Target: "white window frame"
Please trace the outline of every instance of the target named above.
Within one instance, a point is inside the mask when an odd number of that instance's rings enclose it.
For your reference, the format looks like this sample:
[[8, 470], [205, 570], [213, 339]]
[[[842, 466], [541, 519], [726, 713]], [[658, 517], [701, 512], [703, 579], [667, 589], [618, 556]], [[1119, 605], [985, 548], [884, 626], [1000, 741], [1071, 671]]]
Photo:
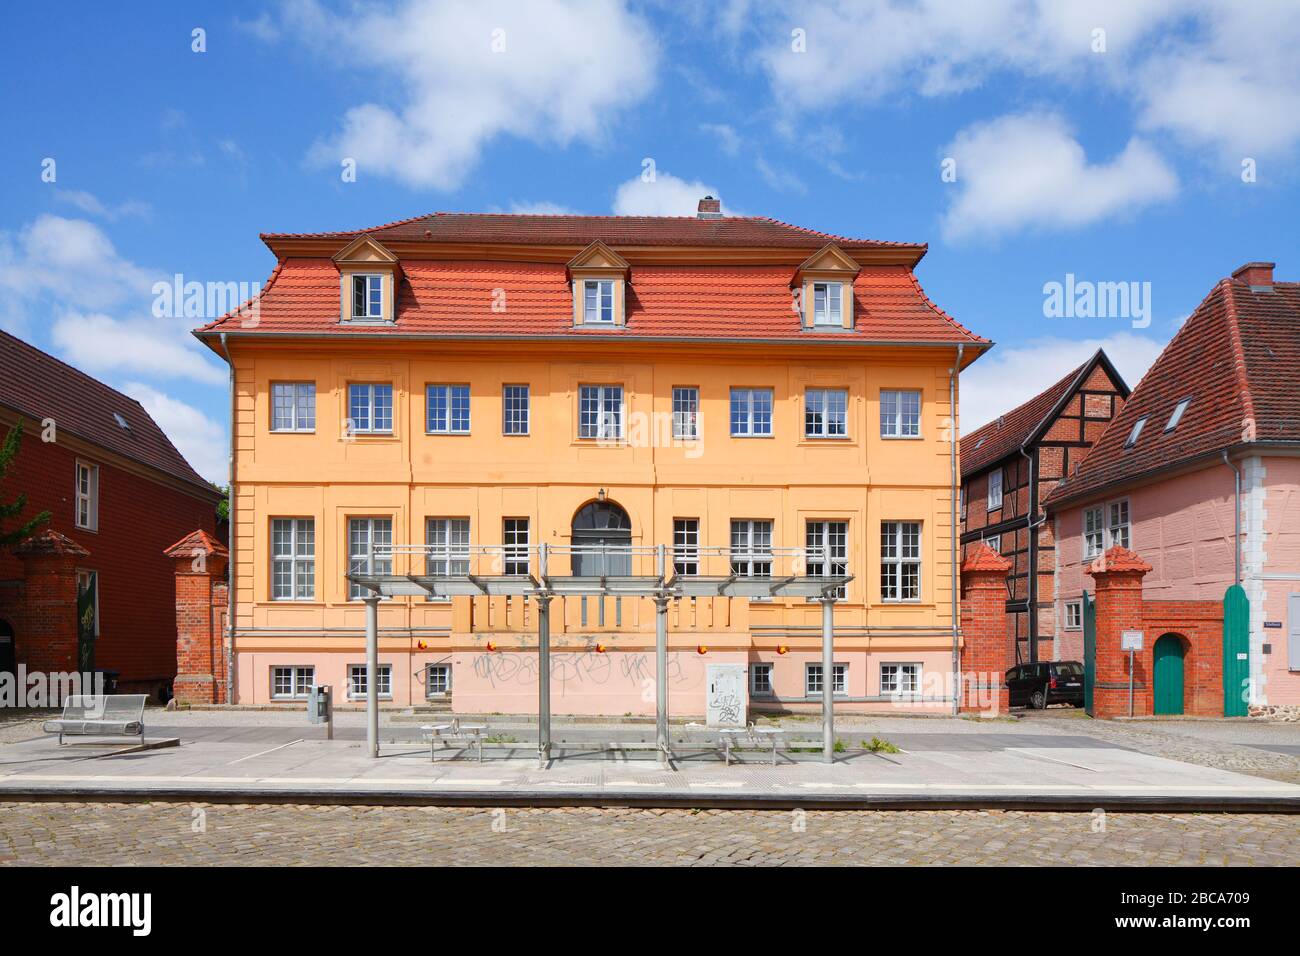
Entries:
[[[833, 281], [813, 281], [812, 286], [813, 302], [811, 327], [844, 327], [844, 283]], [[819, 309], [819, 295], [821, 300]]]
[[[824, 549], [825, 559], [807, 558], [807, 575], [817, 577], [842, 576], [848, 574], [848, 557], [849, 523], [848, 519], [807, 519], [805, 529], [805, 545], [807, 549]], [[835, 589], [835, 597], [842, 600], [847, 597], [847, 585], [842, 585]]]
[[[471, 431], [471, 392], [469, 384], [457, 383], [433, 383], [425, 385], [426, 405], [425, 413], [426, 435], [468, 435]], [[434, 421], [434, 404], [435, 396], [441, 397], [442, 423], [438, 426]], [[457, 403], [463, 398], [463, 420], [459, 419], [457, 413]]]
[[[371, 559], [370, 552], [378, 534], [386, 530], [387, 544], [391, 547], [394, 521], [390, 516], [347, 516], [347, 535], [345, 541], [348, 559], [348, 573], [392, 574], [392, 557]], [[370, 591], [348, 580], [348, 601], [360, 600], [369, 595]], [[363, 541], [354, 533], [364, 527]]]
[[[392, 383], [370, 383], [359, 382], [348, 384], [348, 415], [349, 435], [392, 435], [394, 431], [394, 391]], [[355, 400], [354, 392], [364, 391], [365, 400], [366, 426], [361, 428], [358, 417], [354, 413], [359, 406]], [[381, 427], [379, 418], [376, 413], [380, 406], [377, 402], [377, 397], [385, 391], [387, 396], [387, 410], [386, 427]]]
[[700, 548], [700, 522], [698, 518], [674, 518], [673, 561], [674, 574], [686, 576], [699, 574]]
[[1082, 600], [1064, 601], [1064, 612], [1063, 629], [1070, 631], [1082, 629]]
[[[384, 281], [385, 277], [383, 273], [351, 273], [350, 277], [349, 294], [349, 307], [350, 321], [359, 322], [384, 322], [384, 302], [385, 292]], [[356, 314], [357, 283], [359, 279], [365, 282], [365, 297], [366, 311], [362, 314]], [[378, 302], [378, 313], [372, 313], [376, 298]]]
[[1097, 505], [1083, 509], [1081, 518], [1082, 556], [1085, 561], [1093, 559], [1103, 553], [1106, 547], [1106, 535], [1105, 526], [1106, 510], [1104, 505]]
[[[279, 602], [315, 601], [315, 548], [316, 538], [313, 517], [272, 517], [270, 530], [271, 574], [270, 591], [272, 600]], [[286, 564], [289, 576], [289, 595], [278, 595], [278, 571]], [[283, 530], [288, 532], [289, 549], [288, 553], [277, 553], [277, 530]]]
[[[730, 522], [731, 532], [730, 557], [731, 573], [747, 577], [771, 576], [774, 559], [772, 541], [775, 523], [769, 519], [734, 519]], [[766, 564], [765, 572], [760, 568]]]
[[991, 535], [984, 538], [984, 543], [994, 551], [1001, 553], [1000, 542], [1001, 534], [996, 535]]
[[[805, 679], [804, 683], [805, 697], [821, 697], [822, 693], [821, 674], [822, 662], [806, 662], [805, 667]], [[832, 665], [832, 697], [847, 697], [847, 676], [849, 664], [835, 661]], [[817, 676], [814, 680], [814, 670]]]
[[[461, 516], [429, 516], [425, 520], [426, 553], [426, 575], [448, 575], [469, 574], [471, 569], [471, 527], [470, 518]], [[426, 596], [426, 601], [445, 602], [451, 601], [449, 597]]]
[[[843, 388], [806, 388], [804, 398], [804, 437], [819, 439], [847, 439], [848, 403], [848, 390]], [[838, 397], [838, 408], [832, 408], [833, 397]], [[837, 411], [840, 416], [837, 423], [832, 416]]]
[[[895, 520], [881, 522], [881, 599], [883, 603], [919, 603], [922, 597], [923, 579], [924, 530], [922, 521]], [[915, 594], [909, 596], [904, 585], [907, 569], [915, 565]], [[909, 526], [915, 526], [915, 555], [908, 554], [906, 547]], [[893, 572], [891, 583], [890, 578], [891, 568]]]
[[[752, 697], [775, 697], [774, 682], [774, 665], [769, 662], [756, 662], [750, 665], [750, 676], [749, 689]], [[760, 682], [760, 674], [765, 678]]]
[[[274, 665], [267, 670], [270, 681], [270, 696], [272, 700], [302, 700], [307, 698], [310, 687], [315, 686], [315, 667], [311, 665]], [[277, 692], [277, 672], [288, 671], [290, 693]]]
[[[443, 662], [426, 665], [426, 686], [425, 695], [426, 699], [444, 699], [452, 693], [453, 668], [451, 663]], [[445, 674], [442, 690], [435, 691], [433, 675], [435, 669]]]
[[[624, 389], [622, 385], [607, 385], [587, 384], [579, 386], [579, 423], [578, 436], [580, 440], [622, 441], [624, 432]], [[589, 418], [588, 411], [594, 411], [595, 419]], [[588, 408], [589, 403], [594, 403], [592, 409]]]
[[672, 405], [673, 439], [692, 440], [699, 437], [699, 388], [694, 386], [674, 386], [672, 390]]
[[74, 479], [75, 503], [74, 508], [74, 526], [80, 529], [95, 532], [99, 531], [99, 465], [76, 458], [75, 464]]
[[[510, 436], [526, 436], [530, 434], [531, 418], [531, 403], [530, 386], [526, 384], [507, 384], [503, 386], [502, 399], [503, 417], [502, 421], [503, 435]], [[522, 421], [520, 416], [522, 410]]]
[[1002, 508], [1004, 496], [1004, 484], [1003, 469], [999, 468], [989, 473], [988, 481], [987, 506], [988, 511], [998, 510]]
[[[730, 391], [729, 411], [730, 435], [737, 438], [773, 437], [774, 396], [773, 389], [761, 387], [754, 388], [744, 387], [732, 387]], [[766, 395], [766, 430], [759, 430], [762, 420], [762, 413], [756, 409], [755, 397], [759, 395]], [[743, 402], [743, 420], [737, 422], [737, 401]]]
[[[1128, 498], [1121, 498], [1108, 503], [1106, 507], [1106, 525], [1107, 549], [1114, 546], [1119, 545], [1128, 549], [1132, 549], [1132, 527], [1130, 502]], [[1118, 514], [1122, 514], [1122, 520], [1118, 520]], [[1122, 529], [1122, 536], [1116, 532]]]
[[[367, 664], [349, 664], [347, 669], [346, 682], [346, 691], [347, 699], [352, 700], [366, 699], [367, 695], [366, 688]], [[392, 665], [387, 663], [378, 663], [377, 668], [377, 682], [378, 688], [377, 699], [382, 700], [392, 700]]]
[[[272, 383], [271, 418], [271, 431], [275, 433], [314, 433], [316, 426], [316, 382], [282, 381]], [[283, 408], [287, 408], [287, 424], [282, 424], [279, 412]], [[287, 403], [281, 399], [287, 398]]]
[[[583, 279], [582, 284], [582, 309], [583, 325], [614, 325], [617, 306], [613, 279]], [[588, 296], [594, 291], [594, 307]]]
[[[922, 664], [918, 662], [890, 662], [880, 663], [880, 695], [901, 698], [915, 698], [920, 696], [922, 683]], [[904, 680], [904, 676], [910, 676], [909, 680]]]
[[502, 575], [526, 575], [531, 573], [531, 520], [527, 517], [505, 517], [502, 524], [503, 558]]
[[[889, 439], [906, 439], [911, 440], [921, 438], [922, 391], [918, 389], [882, 390], [880, 396], [881, 438]], [[915, 403], [915, 421], [912, 420], [912, 409], [908, 406], [914, 397]]]

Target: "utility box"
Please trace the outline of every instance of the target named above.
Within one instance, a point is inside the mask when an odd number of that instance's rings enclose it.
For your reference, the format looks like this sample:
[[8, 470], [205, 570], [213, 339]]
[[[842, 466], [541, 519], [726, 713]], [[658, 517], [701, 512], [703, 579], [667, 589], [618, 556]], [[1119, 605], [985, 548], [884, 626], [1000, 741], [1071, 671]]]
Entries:
[[744, 727], [746, 723], [747, 705], [746, 665], [741, 663], [724, 663], [706, 665], [706, 718], [708, 727]]
[[328, 685], [313, 685], [309, 689], [307, 699], [307, 706], [309, 722], [316, 724], [331, 722], [332, 717], [332, 687]]

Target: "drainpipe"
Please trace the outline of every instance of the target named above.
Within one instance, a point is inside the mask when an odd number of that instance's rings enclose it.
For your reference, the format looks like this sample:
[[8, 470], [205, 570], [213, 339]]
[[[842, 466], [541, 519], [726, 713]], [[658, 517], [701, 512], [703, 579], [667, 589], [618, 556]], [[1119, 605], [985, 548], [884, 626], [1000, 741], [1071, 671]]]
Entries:
[[1222, 453], [1223, 461], [1235, 474], [1234, 509], [1235, 518], [1234, 529], [1234, 583], [1240, 585], [1242, 580], [1241, 569], [1241, 510], [1240, 506], [1241, 486], [1241, 473], [1239, 469], [1232, 461], [1226, 448]]
[[228, 555], [227, 578], [228, 594], [227, 629], [229, 644], [225, 652], [226, 662], [226, 704], [233, 704], [233, 690], [235, 678], [234, 663], [235, 617], [235, 583], [233, 579], [236, 556], [235, 512], [236, 506], [235, 484], [236, 414], [235, 371], [227, 343], [227, 335], [224, 331], [219, 334], [219, 341], [229, 367], [230, 443], [228, 462]]
[[954, 367], [950, 369], [949, 391], [951, 424], [950, 461], [951, 493], [950, 497], [951, 515], [951, 569], [952, 657], [953, 681], [952, 707], [954, 716], [960, 715], [961, 681], [959, 643], [960, 633], [959, 600], [959, 584], [958, 517], [957, 502], [959, 491], [959, 481], [957, 457], [958, 439], [958, 425], [956, 388], [964, 347], [958, 343]]

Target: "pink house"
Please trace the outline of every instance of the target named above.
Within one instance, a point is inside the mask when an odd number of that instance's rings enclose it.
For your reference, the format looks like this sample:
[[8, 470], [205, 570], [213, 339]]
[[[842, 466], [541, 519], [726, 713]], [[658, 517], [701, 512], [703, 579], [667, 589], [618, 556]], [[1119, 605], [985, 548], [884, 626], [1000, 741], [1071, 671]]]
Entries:
[[1081, 465], [1056, 484], [1044, 503], [1056, 530], [1056, 659], [1083, 659], [1082, 593], [1094, 587], [1083, 566], [1114, 544], [1129, 548], [1153, 567], [1143, 580], [1143, 598], [1161, 601], [1222, 600], [1227, 587], [1239, 581], [1249, 601], [1249, 712], [1300, 711], [1300, 284], [1273, 281], [1273, 263], [1249, 263], [1218, 283], [1182, 326]]

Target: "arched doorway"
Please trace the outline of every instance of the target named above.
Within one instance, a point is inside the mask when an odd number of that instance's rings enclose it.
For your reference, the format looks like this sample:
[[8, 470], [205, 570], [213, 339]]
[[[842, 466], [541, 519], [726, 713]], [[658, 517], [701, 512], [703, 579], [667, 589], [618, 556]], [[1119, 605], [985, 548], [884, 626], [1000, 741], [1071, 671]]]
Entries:
[[[630, 519], [624, 509], [614, 502], [599, 500], [588, 503], [578, 510], [572, 521], [572, 544], [576, 547], [630, 547], [632, 538]], [[629, 575], [631, 571], [631, 553], [624, 554], [594, 551], [586, 553], [575, 551], [572, 557], [572, 574], [577, 575]]]
[[0, 618], [0, 672], [5, 672], [16, 675], [16, 638], [14, 630], [6, 620]]
[[1184, 711], [1184, 671], [1185, 645], [1182, 638], [1175, 634], [1165, 634], [1156, 641], [1153, 650], [1153, 713], [1157, 715], [1182, 715]]

